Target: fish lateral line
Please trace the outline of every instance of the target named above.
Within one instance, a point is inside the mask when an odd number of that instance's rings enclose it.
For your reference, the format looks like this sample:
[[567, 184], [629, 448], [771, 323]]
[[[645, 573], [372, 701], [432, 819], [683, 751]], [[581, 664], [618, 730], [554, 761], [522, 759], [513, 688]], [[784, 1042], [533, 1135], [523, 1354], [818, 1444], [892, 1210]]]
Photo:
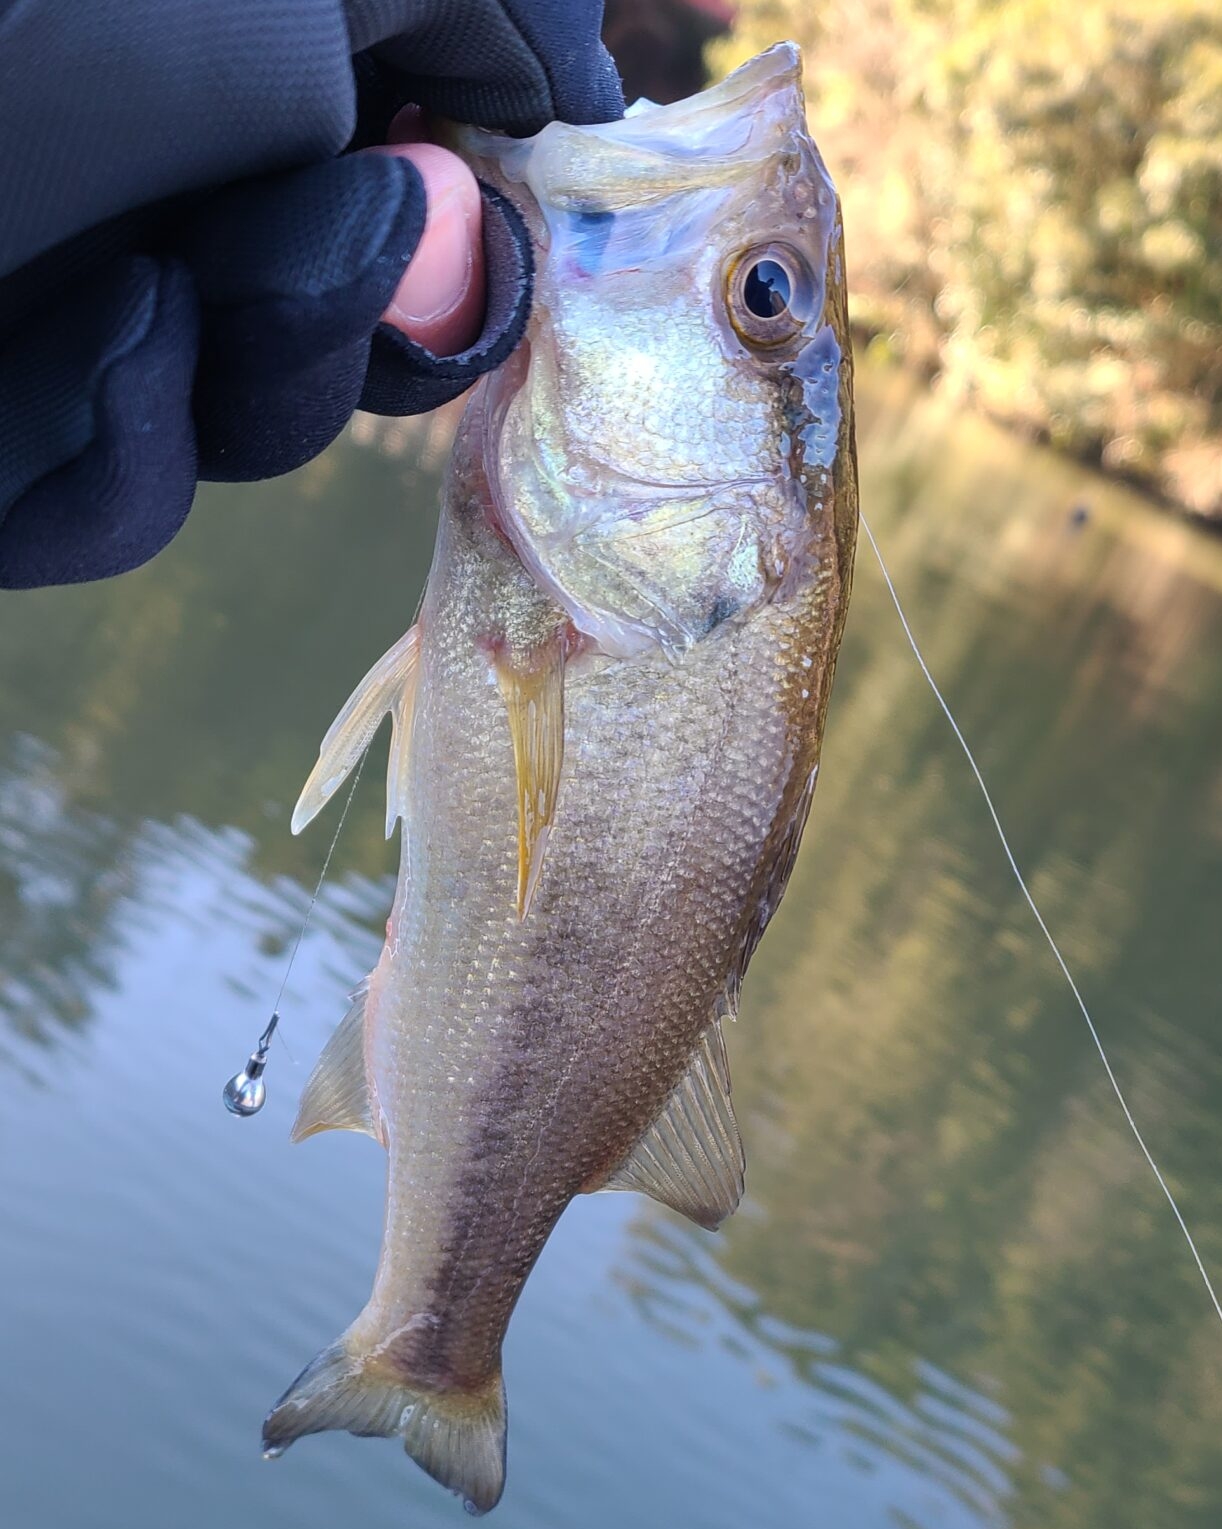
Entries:
[[1144, 1138], [1113, 1069], [1097, 1027], [1073, 974], [1038, 906], [1017, 861], [987, 783], [956, 718], [932, 674], [918, 644], [877, 541], [863, 513], [859, 513], [860, 523], [870, 544], [910, 648], [969, 765], [987, 809], [996, 836], [1019, 889], [1066, 982], [1087, 1027], [1109, 1083], [1134, 1138], [1170, 1208], [1220, 1322], [1222, 1318], [1222, 1306], [1193, 1235], [1175, 1197]]

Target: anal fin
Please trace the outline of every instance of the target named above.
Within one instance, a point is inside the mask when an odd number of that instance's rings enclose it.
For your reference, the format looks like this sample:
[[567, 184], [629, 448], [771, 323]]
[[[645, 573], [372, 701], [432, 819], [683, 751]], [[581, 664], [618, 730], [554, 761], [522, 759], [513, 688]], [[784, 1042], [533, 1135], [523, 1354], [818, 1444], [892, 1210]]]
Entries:
[[293, 834], [299, 834], [314, 818], [352, 771], [388, 713], [392, 715], [393, 733], [387, 777], [386, 835], [389, 839], [398, 818], [406, 816], [405, 783], [407, 750], [419, 661], [419, 627], [414, 625], [364, 676], [335, 719], [322, 742], [318, 760], [304, 786], [290, 822]]
[[517, 890], [518, 918], [525, 918], [541, 874], [548, 837], [554, 818], [564, 754], [564, 675], [565, 655], [562, 637], [558, 634], [538, 651], [521, 660], [498, 659], [495, 666], [498, 682], [505, 702], [513, 746], [517, 783], [519, 818], [519, 856]]
[[729, 1069], [719, 1020], [714, 1020], [702, 1036], [685, 1075], [668, 1099], [659, 1116], [627, 1159], [613, 1172], [602, 1188], [641, 1191], [712, 1231], [737, 1208], [743, 1191], [745, 1162], [741, 1139], [730, 1099]]
[[344, 1129], [362, 1132], [383, 1141], [380, 1117], [367, 1072], [365, 1053], [365, 1013], [368, 985], [368, 978], [351, 994], [351, 1006], [326, 1045], [304, 1089], [291, 1135], [294, 1142], [328, 1129]]

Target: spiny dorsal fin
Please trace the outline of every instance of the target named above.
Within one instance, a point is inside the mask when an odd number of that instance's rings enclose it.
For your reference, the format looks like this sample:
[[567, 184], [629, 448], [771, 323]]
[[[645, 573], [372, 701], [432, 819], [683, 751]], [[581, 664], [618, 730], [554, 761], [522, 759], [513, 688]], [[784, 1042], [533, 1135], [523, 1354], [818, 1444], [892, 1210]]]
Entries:
[[398, 817], [405, 817], [406, 760], [419, 656], [419, 627], [413, 626], [365, 675], [339, 713], [322, 742], [318, 760], [303, 789], [292, 817], [291, 832], [298, 834], [309, 824], [347, 777], [365, 751], [388, 711], [392, 717], [393, 733], [387, 777], [386, 835], [389, 839]]
[[720, 1022], [715, 1020], [704, 1033], [684, 1077], [670, 1096], [659, 1117], [624, 1163], [615, 1170], [603, 1188], [642, 1191], [712, 1231], [737, 1208], [743, 1191], [745, 1161], [740, 1135], [731, 1105], [729, 1071]]
[[560, 635], [527, 661], [497, 660], [496, 673], [506, 705], [514, 752], [518, 792], [519, 824], [519, 854], [517, 900], [518, 918], [525, 918], [539, 880], [548, 837], [554, 817], [564, 753], [564, 647]]
[[787, 817], [778, 818], [779, 831], [772, 857], [761, 868], [763, 875], [756, 902], [744, 929], [728, 979], [722, 1007], [723, 1013], [733, 1019], [737, 1018], [740, 991], [747, 967], [764, 933], [784, 894], [795, 865], [818, 777], [818, 763], [809, 772]]
[[363, 1132], [384, 1143], [380, 1117], [366, 1067], [364, 1025], [368, 983], [366, 978], [351, 995], [351, 1006], [326, 1045], [304, 1089], [291, 1137], [294, 1142], [324, 1130], [345, 1129]]

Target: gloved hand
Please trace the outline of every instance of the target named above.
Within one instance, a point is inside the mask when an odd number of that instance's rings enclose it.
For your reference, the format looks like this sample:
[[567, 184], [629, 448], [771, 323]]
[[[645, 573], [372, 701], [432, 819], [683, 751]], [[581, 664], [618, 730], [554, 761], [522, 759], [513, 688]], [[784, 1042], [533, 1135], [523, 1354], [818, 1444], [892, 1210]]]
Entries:
[[382, 320], [421, 236], [427, 206], [420, 174], [403, 157], [345, 152], [381, 142], [404, 102], [523, 134], [558, 115], [570, 121], [608, 120], [623, 110], [617, 76], [597, 38], [600, 0], [212, 0], [0, 0], [0, 162], [5, 165], [0, 221], [0, 587], [90, 580], [138, 566], [173, 537], [189, 509], [197, 478], [247, 479], [283, 473], [310, 459], [338, 433], [356, 405], [387, 413], [421, 412], [451, 398], [508, 356], [523, 332], [529, 304], [530, 246], [515, 210], [485, 188], [482, 219], [488, 302], [481, 335], [460, 355], [439, 358]]

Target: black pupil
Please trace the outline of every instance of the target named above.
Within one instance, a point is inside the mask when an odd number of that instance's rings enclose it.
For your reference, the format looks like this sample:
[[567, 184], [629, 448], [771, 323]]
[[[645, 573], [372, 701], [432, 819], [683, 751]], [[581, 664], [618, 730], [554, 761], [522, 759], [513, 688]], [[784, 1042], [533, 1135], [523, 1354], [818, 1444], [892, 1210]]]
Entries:
[[745, 304], [752, 314], [763, 319], [773, 318], [785, 312], [791, 299], [791, 286], [790, 279], [783, 266], [774, 260], [766, 259], [753, 264], [747, 274], [743, 290]]

